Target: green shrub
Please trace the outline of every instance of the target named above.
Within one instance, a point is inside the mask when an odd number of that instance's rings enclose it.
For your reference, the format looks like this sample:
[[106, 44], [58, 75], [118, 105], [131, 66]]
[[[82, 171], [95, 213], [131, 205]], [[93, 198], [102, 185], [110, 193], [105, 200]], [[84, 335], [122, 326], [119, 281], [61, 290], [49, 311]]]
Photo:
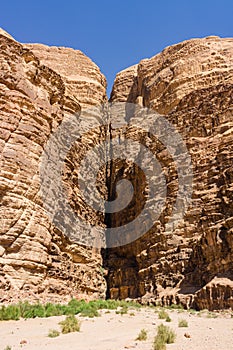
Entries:
[[87, 307], [83, 309], [80, 314], [81, 316], [86, 317], [92, 318], [100, 316], [100, 315], [97, 309], [93, 308], [91, 308]]
[[162, 350], [166, 349], [166, 344], [169, 344], [174, 343], [176, 335], [175, 334], [173, 330], [166, 326], [162, 324], [160, 324], [157, 328], [157, 334], [154, 340], [154, 350]]
[[171, 319], [169, 315], [168, 314], [165, 320], [167, 322], [171, 322]]
[[182, 319], [180, 320], [179, 321], [178, 326], [181, 327], [188, 327], [188, 322], [186, 320]]
[[65, 320], [60, 322], [61, 328], [62, 333], [65, 334], [72, 332], [79, 332], [80, 330], [80, 323], [74, 315], [68, 315]]
[[51, 329], [48, 334], [48, 337], [53, 338], [58, 337], [60, 334], [60, 332], [54, 329]]
[[16, 305], [11, 305], [7, 306], [7, 307], [3, 305], [0, 309], [0, 320], [19, 320], [20, 318], [20, 310], [18, 306]]
[[5, 306], [4, 305], [0, 307], [0, 320], [18, 320], [21, 318], [30, 319], [28, 318], [42, 317], [46, 317], [64, 315], [72, 315], [81, 314], [82, 316], [91, 317], [99, 316], [98, 310], [101, 309], [113, 310], [119, 308], [121, 308], [119, 312], [122, 315], [128, 312], [128, 308], [132, 308], [140, 310], [141, 306], [139, 303], [134, 302], [130, 302], [115, 300], [99, 300], [88, 302], [81, 300], [71, 299], [69, 303], [65, 305], [59, 304], [46, 303], [45, 305], [39, 303], [35, 304], [31, 304], [28, 302], [20, 302], [17, 304]]
[[21, 317], [26, 318], [24, 319], [39, 317], [46, 317], [46, 313], [45, 306], [39, 303], [35, 304], [29, 304], [29, 302], [21, 302], [19, 303], [20, 313]]
[[183, 310], [184, 310], [184, 307], [180, 304], [172, 304], [166, 308], [168, 308], [168, 309]]
[[144, 341], [147, 339], [147, 331], [144, 329], [142, 329], [135, 340]]
[[61, 316], [60, 315], [64, 314], [64, 310], [62, 310], [62, 308], [60, 304], [58, 304], [46, 303], [44, 307], [45, 313], [45, 317], [57, 316]]
[[8, 345], [3, 349], [6, 350], [11, 350], [12, 348], [12, 347]]
[[36, 316], [35, 317], [34, 309], [35, 305], [28, 304], [30, 303], [28, 302], [20, 302], [19, 305], [21, 318], [22, 317], [26, 319], [29, 318], [35, 318]]
[[92, 302], [90, 302], [98, 308], [96, 309], [102, 309], [113, 310], [120, 306], [120, 301], [112, 300], [97, 300]]
[[33, 306], [34, 312], [34, 317], [45, 317], [46, 315], [45, 309], [43, 305], [39, 303]]
[[65, 307], [64, 313], [68, 315], [74, 315], [80, 313], [85, 306], [86, 304], [87, 303], [83, 300], [79, 300], [72, 298], [69, 302]]

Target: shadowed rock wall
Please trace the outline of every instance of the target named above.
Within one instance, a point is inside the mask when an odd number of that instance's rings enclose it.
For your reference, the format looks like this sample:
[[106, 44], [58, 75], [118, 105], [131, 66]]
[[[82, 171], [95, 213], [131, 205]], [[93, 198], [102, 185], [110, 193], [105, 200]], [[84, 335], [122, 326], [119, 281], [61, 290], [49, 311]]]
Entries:
[[[181, 222], [172, 234], [165, 235], [165, 225], [171, 212], [171, 205], [178, 189], [177, 174], [172, 161], [165, 149], [154, 141], [154, 151], [167, 173], [168, 200], [166, 209], [153, 229], [133, 244], [123, 247], [112, 249], [107, 252], [106, 261], [109, 270], [108, 281], [108, 293], [112, 298], [140, 297], [145, 300], [156, 300], [166, 304], [179, 302], [196, 308], [217, 308], [233, 306], [233, 278], [232, 271], [233, 251], [233, 227], [232, 184], [233, 128], [233, 40], [210, 37], [202, 39], [193, 39], [167, 48], [161, 53], [117, 74], [111, 96], [111, 101], [131, 102], [150, 108], [165, 116], [176, 128], [185, 142], [192, 159], [193, 173], [193, 197], [192, 204]], [[114, 217], [114, 226], [124, 220], [122, 214]], [[134, 167], [129, 165], [125, 172], [134, 173]], [[134, 212], [141, 203], [140, 200], [135, 203]], [[131, 132], [131, 137], [139, 137], [136, 132]], [[133, 182], [137, 181], [133, 175]], [[117, 175], [113, 171], [113, 177]]]

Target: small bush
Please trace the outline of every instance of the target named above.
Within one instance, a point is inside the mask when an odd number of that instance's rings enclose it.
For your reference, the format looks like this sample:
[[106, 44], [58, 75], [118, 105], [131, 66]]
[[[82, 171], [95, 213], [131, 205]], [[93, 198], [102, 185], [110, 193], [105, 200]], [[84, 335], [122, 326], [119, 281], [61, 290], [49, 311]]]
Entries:
[[138, 335], [136, 339], [137, 340], [141, 341], [145, 341], [147, 338], [147, 331], [144, 329], [142, 329]]
[[48, 334], [48, 337], [53, 338], [58, 337], [60, 334], [60, 332], [54, 329], [51, 329]]
[[176, 336], [173, 330], [170, 328], [162, 324], [161, 323], [158, 327], [158, 336], [165, 341], [165, 343], [169, 344], [174, 343]]
[[19, 320], [20, 316], [20, 310], [18, 306], [17, 305], [13, 305], [5, 306], [3, 305], [0, 310], [0, 320]]
[[180, 320], [179, 321], [178, 326], [181, 327], [188, 327], [188, 322], [186, 320], [182, 319]]
[[171, 322], [171, 319], [169, 315], [168, 314], [165, 320], [167, 322]]
[[169, 317], [168, 313], [163, 309], [159, 311], [158, 318], [161, 319], [167, 319], [165, 318]]
[[19, 305], [20, 313], [21, 317], [26, 318], [24, 319], [39, 317], [44, 317], [46, 316], [44, 306], [39, 303], [33, 305], [28, 303], [29, 302], [20, 302]]
[[72, 314], [72, 313], [67, 305], [56, 304], [48, 303], [44, 305], [45, 313], [45, 317], [58, 316], [66, 314]]
[[96, 302], [90, 301], [92, 302], [87, 303], [83, 300], [79, 301], [75, 299], [72, 299], [68, 304], [68, 306], [65, 311], [65, 314], [70, 315], [72, 315], [79, 314], [84, 317], [88, 317], [92, 318], [96, 316], [100, 316], [98, 312], [98, 308], [97, 301]]
[[100, 315], [97, 309], [93, 308], [88, 308], [88, 307], [84, 309], [83, 309], [80, 315], [84, 317], [87, 317], [92, 318], [100, 316]]
[[11, 350], [12, 348], [12, 347], [8, 345], [3, 349], [6, 350]]
[[74, 315], [68, 315], [65, 320], [60, 322], [59, 324], [61, 325], [62, 333], [65, 334], [72, 332], [79, 332], [80, 330], [80, 323]]
[[166, 350], [166, 345], [162, 339], [156, 336], [154, 340], [154, 350]]
[[166, 349], [166, 344], [169, 344], [174, 343], [176, 335], [175, 334], [173, 330], [166, 326], [162, 324], [160, 324], [157, 328], [157, 334], [154, 340], [154, 350], [162, 350]]

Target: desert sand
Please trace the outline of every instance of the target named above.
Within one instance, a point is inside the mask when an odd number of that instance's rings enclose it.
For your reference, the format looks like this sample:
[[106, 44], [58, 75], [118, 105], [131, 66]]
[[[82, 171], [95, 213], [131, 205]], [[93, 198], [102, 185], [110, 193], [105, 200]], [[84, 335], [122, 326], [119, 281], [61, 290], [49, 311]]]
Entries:
[[[176, 334], [176, 339], [174, 344], [167, 345], [167, 350], [229, 350], [233, 349], [233, 319], [230, 312], [216, 314], [215, 319], [212, 313], [204, 312], [191, 314], [189, 311], [167, 310], [172, 322], [167, 322], [158, 318], [158, 315], [153, 308], [146, 307], [139, 310], [129, 310], [127, 314], [122, 315], [116, 314], [115, 310], [100, 310], [101, 317], [89, 318], [77, 317], [81, 322], [81, 328], [80, 332], [65, 334], [61, 334], [55, 338], [48, 338], [49, 329], [56, 329], [60, 331], [60, 327], [58, 323], [66, 317], [64, 316], [52, 317], [48, 318], [22, 319], [18, 321], [0, 321], [0, 350], [4, 350], [8, 345], [12, 349], [62, 350], [66, 349], [85, 350], [119, 350], [124, 349], [149, 350], [153, 350], [153, 340], [156, 334], [156, 328], [161, 323], [165, 324], [174, 330]], [[147, 341], [141, 341], [135, 340], [143, 327], [148, 333]], [[180, 319], [185, 319], [188, 323], [188, 328], [179, 328], [178, 323]]]

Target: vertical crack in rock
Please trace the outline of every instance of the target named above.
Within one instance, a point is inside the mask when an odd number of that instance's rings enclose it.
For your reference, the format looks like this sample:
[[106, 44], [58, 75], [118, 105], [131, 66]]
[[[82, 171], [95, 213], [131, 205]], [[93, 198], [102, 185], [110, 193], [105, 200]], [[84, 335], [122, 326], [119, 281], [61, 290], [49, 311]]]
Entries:
[[[209, 38], [189, 40], [167, 48], [161, 53], [117, 74], [111, 95], [111, 102], [134, 102], [154, 110], [165, 116], [176, 128], [184, 140], [192, 158], [193, 174], [193, 195], [192, 204], [180, 224], [171, 235], [164, 235], [165, 223], [171, 213], [172, 202], [177, 190], [177, 175], [167, 152], [154, 142], [156, 155], [161, 163], [167, 168], [167, 186], [169, 189], [167, 201], [167, 208], [157, 224], [145, 235], [132, 244], [107, 250], [105, 261], [108, 271], [108, 295], [112, 298], [133, 298], [138, 297], [144, 302], [159, 302], [163, 304], [180, 303], [187, 307], [215, 309], [233, 307], [233, 277], [232, 273], [233, 245], [232, 235], [233, 231], [232, 184], [233, 130], [233, 105], [232, 101], [233, 77], [233, 39]], [[111, 224], [120, 225], [130, 216], [130, 209], [125, 212], [111, 217]], [[120, 169], [119, 165], [112, 173], [113, 178]], [[126, 165], [125, 172], [130, 169], [130, 165]]]

